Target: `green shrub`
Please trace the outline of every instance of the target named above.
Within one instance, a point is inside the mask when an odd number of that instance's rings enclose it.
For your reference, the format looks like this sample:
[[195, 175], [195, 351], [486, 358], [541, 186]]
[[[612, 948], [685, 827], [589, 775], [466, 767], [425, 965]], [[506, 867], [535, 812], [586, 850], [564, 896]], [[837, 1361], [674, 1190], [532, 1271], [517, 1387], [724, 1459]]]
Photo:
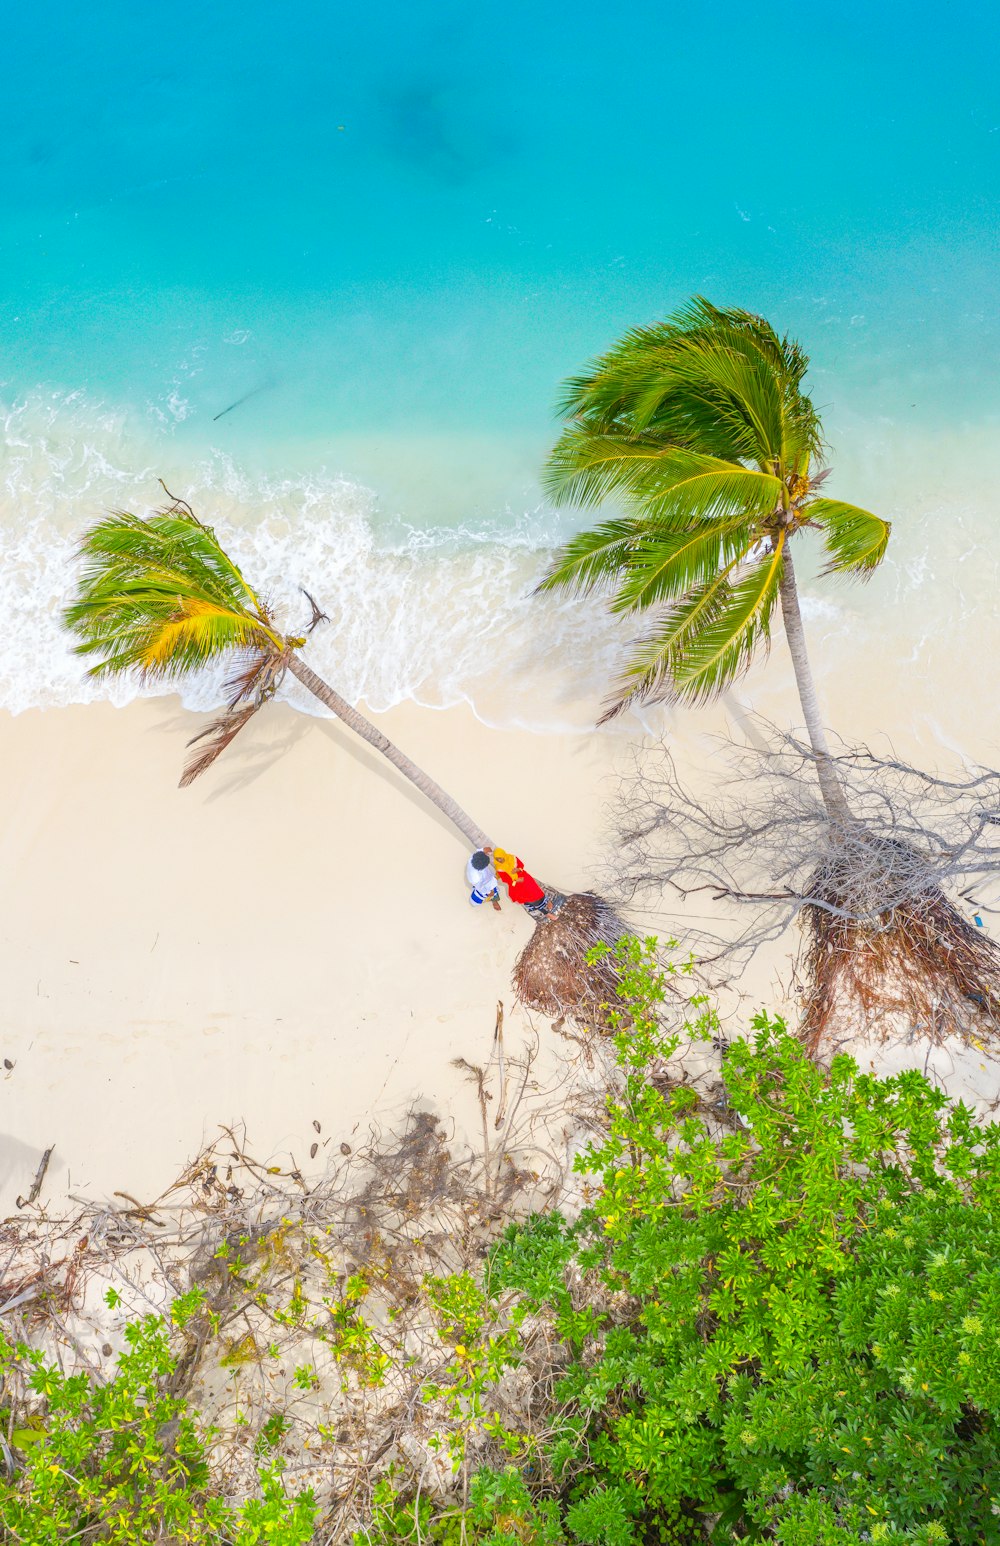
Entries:
[[735, 1044], [724, 1061], [725, 1121], [701, 1110], [695, 1092], [648, 1081], [649, 1062], [674, 1044], [657, 1030], [653, 1010], [664, 989], [649, 948], [633, 940], [627, 945], [631, 1007], [619, 1020], [617, 1047], [625, 1093], [610, 1104], [608, 1134], [580, 1162], [601, 1181], [597, 1204], [574, 1226], [548, 1216], [511, 1230], [489, 1265], [491, 1291], [518, 1290], [524, 1314], [547, 1306], [570, 1357], [557, 1394], [579, 1419], [573, 1442], [549, 1449], [550, 1476], [562, 1478], [563, 1520], [568, 1540], [623, 1546], [652, 1541], [775, 1539], [789, 1546], [1000, 1542], [1000, 1128], [977, 1124], [967, 1107], [951, 1104], [916, 1071], [880, 1081], [839, 1056], [827, 1074], [812, 1064], [780, 1021], [757, 1016], [752, 1040]]
[[[725, 1056], [721, 1094], [667, 1079], [664, 1062], [684, 1038], [708, 1038], [718, 1029], [710, 1008], [696, 996], [683, 1031], [665, 1029], [662, 1007], [674, 982], [656, 967], [652, 941], [620, 946], [624, 998], [613, 1038], [619, 1072], [602, 1135], [577, 1162], [590, 1184], [590, 1205], [574, 1223], [552, 1213], [510, 1228], [479, 1274], [426, 1277], [421, 1297], [440, 1347], [421, 1389], [432, 1419], [423, 1429], [429, 1452], [455, 1474], [457, 1499], [441, 1501], [414, 1487], [399, 1457], [388, 1454], [358, 1546], [677, 1546], [770, 1539], [791, 1546], [1000, 1546], [1000, 1129], [948, 1100], [915, 1071], [880, 1081], [841, 1056], [822, 1072], [780, 1022], [762, 1015]], [[188, 1546], [300, 1546], [323, 1538], [311, 1494], [288, 1498], [270, 1448], [291, 1426], [288, 1413], [273, 1412], [258, 1437], [258, 1496], [236, 1505], [208, 1465], [213, 1437], [170, 1386], [177, 1369], [170, 1324], [151, 1316], [128, 1326], [128, 1347], [109, 1383], [60, 1372], [28, 1347], [0, 1342], [0, 1374], [14, 1395], [25, 1379], [39, 1401], [35, 1417], [17, 1416], [12, 1438], [21, 1469], [0, 1482], [2, 1541], [36, 1546], [142, 1546], [153, 1541]], [[337, 1355], [377, 1390], [387, 1357], [358, 1313], [365, 1281], [355, 1274], [334, 1305]], [[508, 1371], [534, 1383], [530, 1406], [504, 1407], [496, 1392]], [[173, 1304], [175, 1325], [209, 1313], [196, 1291]], [[314, 1388], [312, 1364], [298, 1365], [292, 1387]], [[484, 1445], [495, 1463], [473, 1471]]]
[[[119, 1357], [115, 1378], [101, 1384], [85, 1374], [66, 1375], [35, 1350], [0, 1339], [0, 1370], [6, 1384], [19, 1373], [42, 1403], [37, 1417], [12, 1435], [22, 1463], [16, 1473], [0, 1480], [0, 1539], [32, 1546], [92, 1545], [141, 1546], [148, 1542], [183, 1542], [187, 1546], [304, 1546], [312, 1540], [316, 1509], [310, 1494], [286, 1497], [278, 1464], [260, 1464], [259, 1495], [234, 1508], [213, 1485], [205, 1446], [212, 1435], [201, 1431], [183, 1399], [169, 1393], [169, 1381], [177, 1366], [168, 1321], [149, 1315], [126, 1326], [127, 1350]], [[172, 1318], [178, 1326], [203, 1308], [203, 1295], [195, 1291], [173, 1302]]]

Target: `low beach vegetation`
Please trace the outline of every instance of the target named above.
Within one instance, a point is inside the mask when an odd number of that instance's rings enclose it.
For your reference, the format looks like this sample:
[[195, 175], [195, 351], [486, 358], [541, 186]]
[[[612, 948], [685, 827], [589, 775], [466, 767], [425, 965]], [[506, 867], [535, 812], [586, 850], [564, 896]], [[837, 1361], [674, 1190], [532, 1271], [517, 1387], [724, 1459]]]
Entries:
[[172, 1388], [180, 1365], [175, 1336], [204, 1308], [205, 1294], [198, 1288], [174, 1299], [169, 1318], [147, 1315], [125, 1327], [126, 1344], [113, 1378], [103, 1383], [82, 1372], [68, 1373], [27, 1344], [0, 1338], [0, 1370], [6, 1386], [21, 1388], [39, 1404], [20, 1427], [12, 1427], [9, 1409], [5, 1447], [8, 1479], [0, 1484], [0, 1514], [5, 1540], [50, 1546], [72, 1541], [122, 1544], [173, 1541], [209, 1546], [231, 1541], [232, 1546], [310, 1546], [317, 1513], [310, 1493], [288, 1498], [281, 1484], [282, 1464], [270, 1458], [268, 1442], [260, 1443], [255, 1494], [233, 1503], [213, 1476], [210, 1458], [213, 1430]]
[[[4, 1343], [6, 1474], [0, 1488], [5, 1540], [52, 1543], [157, 1541], [418, 1543], [610, 1543], [615, 1546], [775, 1539], [789, 1546], [938, 1546], [1000, 1541], [1000, 1346], [1000, 1130], [949, 1099], [915, 1070], [881, 1080], [842, 1056], [821, 1070], [779, 1020], [758, 1014], [745, 1037], [724, 1048], [718, 1079], [690, 1079], [677, 1071], [686, 1049], [721, 1045], [717, 1019], [682, 962], [663, 967], [651, 941], [620, 945], [621, 1002], [615, 1016], [601, 1120], [575, 1161], [577, 1192], [508, 1224], [514, 1194], [495, 1213], [484, 1255], [456, 1271], [431, 1271], [387, 1299], [380, 1220], [352, 1238], [352, 1272], [335, 1274], [327, 1303], [315, 1303], [296, 1268], [279, 1295], [272, 1274], [297, 1258], [295, 1221], [215, 1249], [218, 1290], [181, 1294], [167, 1316], [134, 1322], [115, 1377], [103, 1385], [63, 1372], [24, 1339]], [[319, 1331], [340, 1383], [344, 1417], [319, 1421], [306, 1405], [328, 1377], [318, 1355], [296, 1355], [287, 1403], [247, 1421], [238, 1493], [211, 1417], [182, 1394], [194, 1355], [238, 1387], [240, 1366], [291, 1355], [291, 1341], [308, 1324]], [[306, 1489], [293, 1454], [296, 1426], [307, 1424], [324, 1485]], [[245, 1314], [254, 1306], [279, 1327], [273, 1348], [250, 1349]], [[402, 1377], [407, 1399], [380, 1427], [379, 1403]], [[341, 1424], [366, 1413], [345, 1444]], [[368, 1441], [364, 1465], [350, 1450]]]

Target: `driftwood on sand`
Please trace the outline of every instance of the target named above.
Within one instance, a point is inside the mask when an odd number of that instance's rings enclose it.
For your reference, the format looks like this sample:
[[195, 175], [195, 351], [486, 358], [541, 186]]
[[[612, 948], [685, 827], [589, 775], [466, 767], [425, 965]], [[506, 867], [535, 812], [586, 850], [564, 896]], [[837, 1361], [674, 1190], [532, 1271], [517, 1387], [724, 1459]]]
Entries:
[[39, 1197], [51, 1157], [54, 1151], [54, 1145], [50, 1145], [43, 1153], [27, 1198], [20, 1196], [16, 1199], [17, 1207], [21, 1208], [33, 1205]]

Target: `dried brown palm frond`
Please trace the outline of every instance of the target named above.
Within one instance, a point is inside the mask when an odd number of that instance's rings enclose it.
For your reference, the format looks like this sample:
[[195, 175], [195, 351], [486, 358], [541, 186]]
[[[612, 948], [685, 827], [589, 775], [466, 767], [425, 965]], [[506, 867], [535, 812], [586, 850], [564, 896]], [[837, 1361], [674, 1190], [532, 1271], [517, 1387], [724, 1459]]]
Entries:
[[230, 695], [225, 712], [206, 726], [187, 743], [190, 748], [200, 744], [200, 748], [185, 764], [179, 784], [181, 788], [187, 787], [217, 759], [260, 708], [275, 694], [287, 666], [287, 651], [254, 654], [244, 668], [226, 683], [226, 691]]
[[267, 652], [253, 655], [242, 669], [226, 681], [224, 689], [228, 695], [227, 707], [232, 710], [242, 703], [253, 701], [259, 705], [274, 695], [282, 679], [287, 666], [287, 650], [283, 652]]
[[571, 894], [554, 915], [540, 919], [514, 967], [513, 982], [518, 999], [528, 1007], [550, 1016], [564, 1016], [591, 1027], [607, 1028], [609, 1011], [618, 1004], [619, 970], [613, 955], [606, 955], [594, 963], [586, 957], [598, 944], [614, 945], [631, 931], [608, 901], [593, 893]]
[[207, 743], [186, 761], [178, 786], [184, 788], [188, 786], [216, 760], [259, 709], [261, 703], [255, 702], [243, 706], [237, 710], [229, 709], [221, 716], [213, 721], [187, 743], [190, 748], [203, 741]]

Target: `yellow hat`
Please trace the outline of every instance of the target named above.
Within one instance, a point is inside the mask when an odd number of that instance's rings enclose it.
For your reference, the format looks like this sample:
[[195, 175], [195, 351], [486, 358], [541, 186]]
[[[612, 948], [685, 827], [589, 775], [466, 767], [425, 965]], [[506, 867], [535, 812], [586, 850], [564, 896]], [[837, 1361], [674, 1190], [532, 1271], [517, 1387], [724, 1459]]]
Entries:
[[517, 864], [516, 856], [498, 847], [493, 849], [493, 861], [496, 868], [504, 872], [513, 873]]

